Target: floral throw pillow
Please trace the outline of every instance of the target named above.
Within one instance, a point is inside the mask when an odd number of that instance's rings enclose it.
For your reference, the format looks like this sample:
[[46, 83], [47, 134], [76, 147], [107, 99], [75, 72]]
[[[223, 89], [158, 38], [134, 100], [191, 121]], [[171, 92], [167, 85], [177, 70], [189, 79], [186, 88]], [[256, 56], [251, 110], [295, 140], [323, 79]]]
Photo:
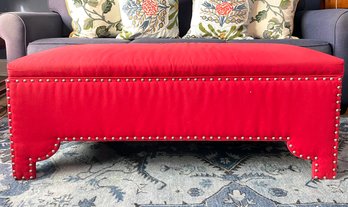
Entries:
[[184, 38], [216, 38], [225, 40], [240, 39], [246, 38], [246, 33], [248, 21], [249, 13], [249, 7], [248, 0], [193, 0], [193, 11], [191, 23], [191, 27], [189, 31]]
[[73, 31], [70, 35], [70, 37], [83, 37], [87, 38], [106, 37], [116, 37], [121, 30], [121, 19], [119, 7], [118, 0], [66, 0], [66, 5], [70, 15], [72, 19], [72, 23]]
[[123, 26], [122, 31], [117, 38], [122, 39], [133, 39], [145, 37], [156, 38], [176, 38], [179, 36], [178, 15], [178, 0], [120, 0], [121, 15], [122, 19]]
[[291, 38], [293, 32], [294, 24], [294, 17], [299, 0], [250, 0], [250, 5], [251, 9], [250, 16], [250, 23], [248, 27], [248, 33], [252, 36], [256, 38], [271, 39], [278, 39]]

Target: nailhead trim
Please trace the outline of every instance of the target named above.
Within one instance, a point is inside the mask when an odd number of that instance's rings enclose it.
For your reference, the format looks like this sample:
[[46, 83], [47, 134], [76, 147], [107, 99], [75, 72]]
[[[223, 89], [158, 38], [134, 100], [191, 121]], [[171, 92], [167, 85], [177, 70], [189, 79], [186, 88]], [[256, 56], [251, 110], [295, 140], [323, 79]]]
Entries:
[[342, 78], [338, 78], [339, 84], [337, 87], [337, 93], [336, 100], [337, 98], [336, 105], [335, 121], [334, 130], [334, 136], [335, 136], [334, 140], [334, 144], [332, 149], [333, 151], [333, 164], [334, 166], [332, 170], [333, 170], [334, 174], [332, 178], [335, 179], [337, 174], [337, 159], [339, 140], [339, 129], [341, 106], [340, 106], [342, 95]]
[[[144, 136], [139, 137], [135, 136], [131, 137], [127, 136], [125, 137], [119, 136], [121, 137], [108, 137], [104, 136], [102, 140], [101, 138], [97, 136], [98, 137], [81, 137], [77, 140], [76, 137], [71, 137], [57, 138], [57, 143], [54, 145], [56, 149], [59, 146], [58, 142], [72, 141], [108, 141], [121, 140], [119, 141], [128, 140], [155, 140], [153, 139], [160, 140], [168, 140], [168, 137], [172, 140], [193, 140], [191, 139], [200, 140], [198, 139], [204, 140], [208, 138], [209, 140], [220, 141], [230, 140], [232, 138], [229, 136]], [[248, 136], [248, 140], [243, 136], [240, 137], [233, 137], [234, 140], [238, 141], [242, 140], [253, 141], [269, 141], [268, 137], [262, 137], [258, 136], [256, 137]], [[285, 139], [282, 137], [274, 137], [273, 141], [282, 141]], [[286, 140], [290, 140], [292, 138], [288, 137], [287, 136]]]
[[[268, 77], [260, 78], [254, 78], [234, 77], [236, 78], [230, 77], [225, 78], [219, 77], [215, 77], [207, 78], [203, 77], [189, 78], [178, 78], [180, 77], [174, 78], [134, 78], [130, 79], [130, 78], [123, 77], [121, 78], [112, 78], [107, 79], [108, 82], [138, 82], [136, 81], [145, 82], [153, 82], [154, 79], [156, 83], [161, 81], [165, 82], [170, 81], [176, 82], [177, 81], [193, 81], [191, 80], [198, 81], [228, 81], [232, 80], [237, 81], [247, 81], [245, 80], [253, 81], [257, 80], [258, 81], [315, 81], [322, 80], [325, 81], [334, 81], [336, 80], [341, 81], [341, 78], [331, 77], [300, 77], [296, 78], [292, 77], [272, 78]], [[36, 82], [43, 82], [41, 83], [49, 82], [47, 83], [54, 82], [65, 82], [63, 83], [72, 82], [70, 83], [77, 82], [104, 82], [105, 80], [104, 78], [92, 78], [94, 79], [87, 78], [81, 79], [83, 78], [71, 78], [67, 80], [66, 78], [59, 78], [51, 79], [53, 78], [48, 78], [44, 80], [35, 78], [30, 80], [31, 83]], [[18, 80], [20, 79], [12, 80], [7, 79], [7, 82], [23, 83], [27, 83], [29, 81], [26, 79]], [[341, 96], [341, 93], [336, 95]], [[340, 90], [341, 86], [338, 86]]]

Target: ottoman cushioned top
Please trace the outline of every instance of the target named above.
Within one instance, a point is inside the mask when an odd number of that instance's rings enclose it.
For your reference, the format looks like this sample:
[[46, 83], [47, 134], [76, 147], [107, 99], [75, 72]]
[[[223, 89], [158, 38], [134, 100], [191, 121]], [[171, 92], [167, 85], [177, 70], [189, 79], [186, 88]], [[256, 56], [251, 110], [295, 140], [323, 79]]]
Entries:
[[280, 75], [284, 76], [315, 75], [334, 75], [341, 74], [343, 62], [341, 59], [308, 49], [294, 46], [278, 44], [245, 44], [241, 43], [221, 44], [187, 43], [182, 43], [178, 44], [160, 44], [90, 45], [69, 46], [50, 50], [24, 57], [9, 64], [8, 68], [10, 77], [171, 77], [179, 76], [183, 77], [188, 76], [259, 76]]

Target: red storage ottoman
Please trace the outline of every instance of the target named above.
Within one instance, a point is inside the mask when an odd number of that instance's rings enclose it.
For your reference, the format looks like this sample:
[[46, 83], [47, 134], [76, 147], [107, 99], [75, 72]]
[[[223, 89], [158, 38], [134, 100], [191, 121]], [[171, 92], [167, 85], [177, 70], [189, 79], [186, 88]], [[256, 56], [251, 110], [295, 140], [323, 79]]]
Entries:
[[51, 50], [21, 58], [9, 64], [8, 95], [9, 118], [13, 163], [13, 174], [16, 179], [33, 179], [36, 175], [36, 162], [50, 157], [57, 151], [61, 142], [68, 141], [100, 142], [115, 141], [279, 141], [286, 143], [291, 153], [300, 158], [311, 160], [313, 164], [313, 178], [334, 178], [336, 174], [338, 146], [338, 131], [340, 114], [341, 84], [343, 73], [343, 61], [335, 57], [307, 49], [288, 45], [268, 44], [143, 44], [69, 46]]

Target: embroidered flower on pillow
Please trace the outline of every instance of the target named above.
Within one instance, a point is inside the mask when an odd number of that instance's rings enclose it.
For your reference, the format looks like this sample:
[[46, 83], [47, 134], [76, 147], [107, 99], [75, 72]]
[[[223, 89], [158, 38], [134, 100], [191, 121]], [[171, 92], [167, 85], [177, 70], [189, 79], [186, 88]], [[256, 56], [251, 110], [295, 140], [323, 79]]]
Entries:
[[233, 8], [232, 4], [228, 2], [224, 2], [222, 3], [217, 5], [216, 7], [216, 11], [218, 15], [222, 16], [226, 16], [230, 14], [232, 12]]
[[202, 37], [211, 38], [215, 38], [227, 40], [245, 38], [246, 36], [246, 26], [248, 22], [248, 18], [249, 10], [248, 0], [194, 0], [193, 5], [193, 14], [190, 31], [188, 33], [184, 38], [198, 38]]
[[166, 38], [177, 38], [179, 34], [178, 19], [178, 0], [124, 0], [120, 1], [121, 11], [121, 15], [123, 23], [123, 28], [121, 33], [117, 38], [126, 39], [133, 39], [143, 37]]
[[144, 0], [142, 6], [142, 8], [144, 12], [147, 16], [152, 16], [157, 14], [158, 10], [158, 2], [155, 0]]

